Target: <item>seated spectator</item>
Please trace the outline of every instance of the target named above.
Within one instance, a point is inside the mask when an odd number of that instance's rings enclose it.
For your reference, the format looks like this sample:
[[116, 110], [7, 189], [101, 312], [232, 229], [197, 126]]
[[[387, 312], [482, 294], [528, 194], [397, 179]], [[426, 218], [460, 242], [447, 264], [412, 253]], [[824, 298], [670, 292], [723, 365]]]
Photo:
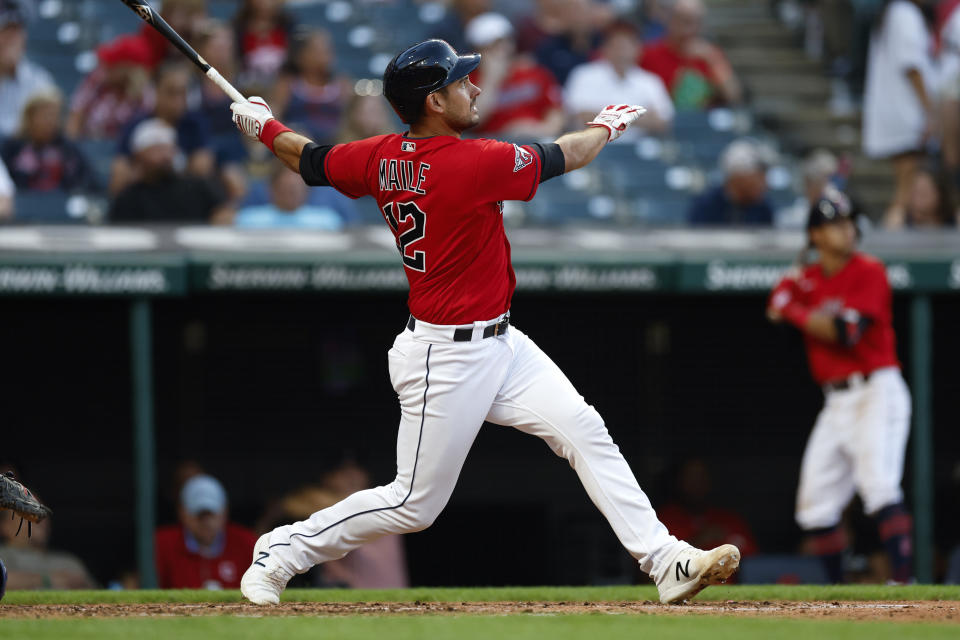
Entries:
[[332, 208], [316, 206], [308, 203], [308, 188], [299, 174], [279, 164], [270, 179], [271, 204], [243, 208], [236, 214], [235, 225], [244, 228], [294, 228], [336, 231], [344, 227], [344, 219]]
[[801, 166], [801, 172], [803, 183], [803, 191], [795, 201], [788, 206], [776, 212], [776, 226], [782, 228], [805, 229], [811, 204], [819, 200], [826, 186], [831, 184], [841, 190], [845, 188], [846, 177], [841, 174], [840, 163], [835, 155], [829, 150], [821, 148], [813, 151], [805, 158]]
[[234, 212], [226, 203], [226, 197], [211, 180], [191, 175], [180, 175], [173, 164], [177, 153], [175, 130], [160, 118], [142, 121], [134, 130], [129, 143], [133, 156], [132, 174], [136, 177], [112, 202], [109, 217], [112, 222], [138, 223], [145, 222], [181, 222], [226, 224], [232, 222]]
[[457, 51], [461, 53], [468, 51], [470, 46], [466, 36], [466, 27], [475, 17], [492, 10], [492, 4], [490, 0], [451, 0], [448, 4], [447, 10], [442, 19], [431, 29], [431, 37], [439, 38], [446, 41]]
[[675, 0], [668, 19], [665, 35], [663, 39], [644, 48], [640, 63], [642, 67], [660, 76], [669, 91], [678, 110], [693, 110], [739, 103], [742, 97], [741, 86], [731, 66], [720, 49], [703, 38], [700, 32], [705, 10], [701, 0]]
[[862, 135], [863, 152], [869, 157], [888, 160], [893, 166], [895, 182], [893, 198], [884, 214], [883, 223], [886, 228], [896, 229], [904, 226], [906, 208], [915, 173], [923, 158], [923, 154], [936, 126], [933, 94], [934, 66], [931, 54], [933, 40], [918, 2], [894, 0], [886, 4], [871, 37], [863, 102]]
[[10, 219], [13, 214], [13, 204], [15, 192], [15, 186], [1, 158], [0, 159], [0, 222]]
[[517, 55], [512, 26], [508, 19], [500, 14], [489, 12], [472, 19], [466, 29], [466, 37], [471, 49], [482, 53], [481, 66], [474, 72], [472, 81], [483, 90], [477, 98], [477, 108], [481, 118], [476, 133], [507, 136], [554, 137], [560, 133], [564, 123], [561, 89], [549, 71], [536, 63], [533, 58], [525, 54]]
[[19, 135], [8, 139], [0, 147], [0, 155], [3, 159], [17, 188], [24, 191], [45, 192], [52, 191], [92, 193], [100, 190], [94, 171], [78, 147], [64, 137], [61, 128], [62, 95], [55, 89], [47, 89], [30, 98], [24, 108]]
[[711, 548], [724, 544], [734, 544], [739, 548], [743, 558], [757, 553], [757, 543], [749, 525], [743, 517], [731, 510], [715, 506], [712, 494], [712, 483], [709, 467], [702, 458], [692, 458], [683, 462], [679, 468], [674, 486], [677, 492], [672, 501], [658, 509], [658, 516], [667, 527], [671, 534], [701, 548]]
[[244, 0], [234, 19], [234, 32], [238, 49], [240, 53], [240, 84], [251, 89], [257, 94], [266, 95], [287, 58], [294, 25], [292, 18], [283, 11], [283, 0]]
[[919, 167], [914, 174], [908, 197], [906, 211], [906, 226], [913, 229], [952, 227], [957, 224], [957, 210], [954, 189], [949, 176], [935, 164], [924, 164]]
[[49, 545], [52, 528], [51, 517], [32, 525], [30, 536], [27, 535], [27, 525], [23, 524], [22, 531], [19, 517], [13, 519], [3, 510], [0, 519], [0, 555], [7, 570], [7, 589], [37, 590], [42, 589], [95, 589], [97, 585], [82, 561], [72, 553], [52, 550]]
[[244, 572], [249, 565], [257, 536], [250, 530], [228, 521], [227, 496], [221, 483], [210, 475], [196, 475], [187, 480], [181, 491], [178, 513], [179, 524], [161, 527], [155, 532], [155, 560], [159, 587], [166, 589], [238, 589]]
[[622, 138], [635, 139], [645, 132], [660, 134], [666, 132], [670, 127], [674, 114], [672, 101], [660, 77], [642, 69], [636, 64], [641, 46], [635, 27], [628, 22], [614, 22], [605, 32], [598, 60], [581, 65], [573, 69], [565, 87], [564, 104], [577, 123], [589, 122], [595, 114], [609, 104], [633, 104], [645, 106], [648, 110], [637, 123]]
[[208, 124], [200, 113], [188, 110], [187, 97], [191, 77], [189, 69], [179, 62], [161, 66], [157, 73], [156, 82], [156, 103], [152, 113], [142, 114], [133, 119], [121, 136], [111, 168], [110, 193], [119, 193], [133, 178], [131, 160], [131, 140], [133, 132], [141, 122], [157, 117], [176, 129], [177, 145], [181, 155], [177, 161], [178, 167], [185, 167], [188, 174], [201, 177], [212, 177], [215, 167], [215, 157], [210, 146]]
[[335, 70], [335, 56], [330, 34], [323, 30], [315, 30], [299, 39], [293, 49], [289, 66], [291, 72], [283, 74], [275, 85], [271, 106], [281, 119], [294, 129], [303, 133], [319, 144], [333, 143], [346, 104], [353, 92], [352, 82]]
[[773, 220], [772, 205], [767, 196], [766, 163], [759, 145], [747, 140], [736, 140], [726, 148], [720, 160], [720, 167], [724, 175], [723, 183], [706, 191], [694, 199], [687, 215], [689, 222], [694, 225], [771, 225]]
[[666, 24], [669, 18], [669, 2], [666, 0], [645, 0], [641, 3], [640, 12], [640, 37], [643, 42], [653, 42], [661, 39], [666, 33]]
[[536, 0], [534, 11], [521, 17], [517, 20], [516, 37], [517, 47], [520, 52], [532, 54], [537, 50], [544, 40], [560, 33], [564, 30], [566, 24], [563, 12], [563, 6], [567, 0]]
[[611, 14], [601, 5], [593, 0], [563, 0], [559, 13], [563, 25], [558, 33], [542, 40], [535, 53], [537, 61], [551, 72], [559, 84], [564, 85], [570, 72], [573, 68], [590, 60], [600, 43], [600, 33], [611, 20]]
[[27, 39], [26, 23], [28, 15], [25, 0], [0, 0], [0, 106], [0, 138], [13, 135], [16, 131], [23, 108], [30, 96], [43, 89], [54, 87], [54, 81], [49, 72], [24, 57]]
[[335, 142], [343, 143], [395, 132], [394, 119], [386, 101], [380, 96], [353, 94], [350, 99], [341, 120], [341, 125]]
[[85, 78], [72, 97], [69, 115], [65, 129], [67, 136], [73, 139], [115, 139], [136, 115], [152, 108], [154, 96], [147, 69], [152, 61], [150, 51], [143, 38], [127, 35], [98, 47], [97, 53], [99, 66]]

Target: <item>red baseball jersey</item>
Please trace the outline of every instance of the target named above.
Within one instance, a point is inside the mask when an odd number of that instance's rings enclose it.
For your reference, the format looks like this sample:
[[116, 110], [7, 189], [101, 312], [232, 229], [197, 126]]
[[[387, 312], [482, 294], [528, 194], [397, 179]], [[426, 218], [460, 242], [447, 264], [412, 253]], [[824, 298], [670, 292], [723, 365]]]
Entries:
[[885, 267], [878, 259], [856, 252], [841, 270], [829, 277], [824, 274], [821, 266], [817, 263], [806, 267], [793, 285], [783, 290], [779, 295], [789, 296], [813, 311], [824, 311], [833, 315], [844, 317], [852, 313], [872, 320], [865, 329], [859, 341], [851, 347], [825, 342], [805, 333], [804, 338], [812, 375], [819, 384], [846, 378], [855, 373], [866, 374], [881, 367], [900, 366], [896, 355], [895, 338], [892, 326], [892, 291], [887, 279]]
[[182, 525], [173, 525], [158, 528], [155, 534], [155, 560], [159, 587], [164, 588], [187, 588], [191, 589], [212, 588], [239, 589], [241, 576], [250, 564], [256, 537], [253, 532], [241, 526], [229, 523], [226, 528], [226, 537], [223, 551], [219, 556], [210, 558], [199, 555], [187, 548]]
[[503, 227], [502, 204], [504, 200], [530, 200], [536, 192], [542, 171], [540, 156], [532, 148], [486, 139], [463, 140], [450, 136], [408, 138], [396, 133], [334, 146], [324, 157], [323, 168], [330, 185], [351, 198], [372, 195], [394, 234], [410, 287], [408, 306], [413, 317], [433, 324], [458, 325], [495, 318], [509, 310], [516, 280], [510, 259], [510, 246]]

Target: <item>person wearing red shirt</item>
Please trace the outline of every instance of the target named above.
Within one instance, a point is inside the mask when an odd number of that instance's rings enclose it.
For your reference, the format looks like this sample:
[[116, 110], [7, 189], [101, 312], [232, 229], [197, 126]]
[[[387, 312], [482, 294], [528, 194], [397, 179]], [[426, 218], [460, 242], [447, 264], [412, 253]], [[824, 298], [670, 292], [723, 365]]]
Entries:
[[478, 102], [478, 111], [481, 115], [481, 121], [475, 129], [479, 133], [513, 136], [521, 135], [528, 138], [551, 137], [560, 134], [564, 121], [561, 88], [549, 70], [535, 62], [531, 55], [517, 54], [513, 26], [502, 14], [487, 12], [471, 20], [466, 26], [466, 40], [482, 54], [481, 66], [471, 75], [471, 81], [482, 89]]
[[701, 0], [676, 0], [671, 10], [664, 39], [644, 46], [639, 62], [640, 66], [660, 76], [670, 93], [678, 110], [692, 110], [739, 103], [742, 93], [740, 84], [731, 66], [720, 49], [700, 36], [700, 31], [705, 9]]
[[[584, 166], [642, 115], [644, 107], [622, 104], [604, 108], [584, 130], [563, 135], [553, 143], [519, 145], [487, 139], [462, 139], [462, 134], [481, 120], [476, 103], [481, 91], [468, 77], [480, 62], [479, 54], [461, 56], [443, 40], [427, 40], [397, 54], [384, 71], [384, 94], [410, 131], [335, 145], [318, 145], [279, 123], [261, 97], [230, 105], [236, 125], [249, 137], [259, 139], [311, 186], [332, 186], [349, 197], [373, 196], [394, 236], [410, 287], [407, 322], [388, 353], [390, 378], [402, 406], [397, 445], [397, 477], [391, 484], [355, 493], [305, 520], [277, 528], [257, 539], [253, 562], [241, 581], [242, 594], [256, 604], [276, 604], [290, 578], [382, 536], [423, 530], [435, 520], [450, 498], [466, 456], [484, 421], [521, 430], [541, 438], [576, 470], [586, 490], [642, 570], [654, 576], [663, 603], [688, 599], [707, 586], [727, 579], [739, 566], [739, 551], [731, 544], [704, 552], [674, 538], [659, 520], [600, 416], [545, 353], [514, 324], [509, 312], [516, 282], [502, 216], [504, 200], [530, 200], [543, 181]], [[592, 330], [567, 317], [571, 337]]]
[[913, 522], [904, 505], [901, 484], [911, 409], [910, 395], [900, 371], [892, 325], [892, 294], [883, 263], [856, 250], [855, 210], [847, 196], [829, 186], [820, 199], [812, 204], [807, 225], [810, 245], [818, 250], [819, 260], [789, 272], [771, 292], [766, 314], [773, 323], [787, 322], [802, 331], [813, 378], [824, 389], [825, 403], [810, 435], [802, 460], [795, 519], [808, 536], [809, 547], [822, 558], [829, 578], [834, 582], [842, 581], [842, 555], [848, 543], [840, 524], [843, 511], [857, 492], [861, 496], [865, 512], [875, 520], [890, 560], [892, 580], [907, 583], [912, 573], [911, 531]]
[[219, 481], [208, 475], [195, 475], [185, 483], [180, 494], [179, 516], [180, 524], [157, 528], [155, 535], [155, 561], [159, 588], [170, 589], [239, 589], [242, 572], [248, 563], [256, 540], [255, 534], [247, 528], [228, 522], [226, 493]]

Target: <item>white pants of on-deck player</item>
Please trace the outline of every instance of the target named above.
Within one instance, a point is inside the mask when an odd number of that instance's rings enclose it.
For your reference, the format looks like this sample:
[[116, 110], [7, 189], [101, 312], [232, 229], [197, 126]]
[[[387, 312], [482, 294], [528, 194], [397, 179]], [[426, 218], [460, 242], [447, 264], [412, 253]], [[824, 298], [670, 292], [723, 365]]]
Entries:
[[868, 380], [853, 384], [850, 389], [827, 392], [824, 406], [810, 435], [802, 461], [796, 508], [796, 520], [802, 529], [807, 530], [836, 526], [840, 521], [843, 511], [857, 491], [861, 497], [865, 512], [870, 515], [903, 499], [901, 484], [911, 411], [910, 394], [898, 368], [890, 367], [874, 371]]
[[339, 558], [363, 544], [384, 535], [419, 531], [431, 525], [450, 499], [466, 456], [484, 420], [542, 437], [555, 453], [567, 459], [578, 474], [592, 501], [608, 519], [617, 536], [644, 571], [658, 575], [677, 541], [659, 520], [596, 410], [585, 402], [562, 372], [529, 338], [512, 325], [504, 335], [478, 340], [487, 322], [473, 323], [474, 341], [452, 342], [453, 327], [433, 325], [417, 321], [415, 331], [405, 330], [396, 339], [388, 355], [391, 381], [400, 400], [401, 414], [397, 445], [397, 478], [390, 484], [356, 493], [300, 522], [277, 528], [270, 535], [271, 553], [292, 573], [303, 573], [314, 565]]

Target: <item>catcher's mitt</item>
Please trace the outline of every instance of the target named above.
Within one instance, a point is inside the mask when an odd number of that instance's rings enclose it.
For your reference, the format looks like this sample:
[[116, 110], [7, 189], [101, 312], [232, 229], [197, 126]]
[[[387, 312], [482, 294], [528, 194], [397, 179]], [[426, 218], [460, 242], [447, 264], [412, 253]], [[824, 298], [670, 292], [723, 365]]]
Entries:
[[9, 510], [32, 523], [41, 521], [53, 513], [50, 509], [37, 500], [29, 490], [16, 480], [10, 471], [5, 474], [0, 474], [0, 510]]

